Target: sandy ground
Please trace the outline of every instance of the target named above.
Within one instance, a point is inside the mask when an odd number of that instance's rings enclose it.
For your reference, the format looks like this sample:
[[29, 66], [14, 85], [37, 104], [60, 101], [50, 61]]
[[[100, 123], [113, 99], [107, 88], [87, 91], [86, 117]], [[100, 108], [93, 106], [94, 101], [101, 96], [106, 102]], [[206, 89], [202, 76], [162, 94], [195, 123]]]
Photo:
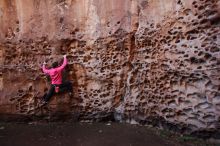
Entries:
[[177, 135], [171, 134], [158, 130], [153, 129], [145, 126], [138, 126], [125, 124], [111, 123], [30, 123], [26, 124], [4, 123], [0, 123], [0, 146], [194, 146], [198, 145], [204, 146], [208, 146], [209, 144], [198, 142], [197, 143], [193, 140], [189, 142], [182, 139]]

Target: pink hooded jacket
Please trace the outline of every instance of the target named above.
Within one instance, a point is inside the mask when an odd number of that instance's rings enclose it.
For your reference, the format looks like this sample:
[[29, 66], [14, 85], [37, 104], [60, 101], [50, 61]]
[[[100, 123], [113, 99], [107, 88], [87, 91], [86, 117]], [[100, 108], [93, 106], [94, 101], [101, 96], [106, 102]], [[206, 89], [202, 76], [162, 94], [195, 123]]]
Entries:
[[50, 75], [51, 79], [52, 82], [50, 83], [59, 85], [62, 84], [62, 71], [67, 64], [67, 59], [68, 58], [64, 57], [64, 60], [62, 65], [56, 68], [48, 69], [47, 70], [44, 64], [42, 68], [43, 70], [43, 72]]

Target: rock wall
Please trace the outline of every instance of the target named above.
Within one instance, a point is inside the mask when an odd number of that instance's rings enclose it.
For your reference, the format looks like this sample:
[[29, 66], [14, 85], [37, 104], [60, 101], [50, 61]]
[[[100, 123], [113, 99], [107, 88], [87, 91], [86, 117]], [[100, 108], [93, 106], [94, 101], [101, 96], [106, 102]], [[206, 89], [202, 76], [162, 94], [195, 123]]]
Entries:
[[[61, 113], [74, 117], [77, 113], [78, 120], [100, 120], [112, 117], [118, 121], [126, 121], [131, 123], [152, 124], [158, 126], [172, 128], [183, 131], [198, 131], [205, 130], [214, 131], [219, 130], [220, 116], [220, 24], [220, 0], [214, 0], [106, 0], [0, 0], [0, 11], [1, 70], [0, 83], [1, 94], [0, 103], [0, 114], [18, 114], [31, 116], [36, 115], [45, 115], [50, 118]], [[38, 108], [40, 98], [49, 87], [49, 80], [42, 72], [39, 66], [44, 60], [48, 61], [48, 68], [54, 60], [62, 61], [62, 54], [68, 54], [69, 65], [64, 72], [64, 78], [73, 81], [74, 94], [72, 98], [65, 94], [55, 95], [48, 105]]]

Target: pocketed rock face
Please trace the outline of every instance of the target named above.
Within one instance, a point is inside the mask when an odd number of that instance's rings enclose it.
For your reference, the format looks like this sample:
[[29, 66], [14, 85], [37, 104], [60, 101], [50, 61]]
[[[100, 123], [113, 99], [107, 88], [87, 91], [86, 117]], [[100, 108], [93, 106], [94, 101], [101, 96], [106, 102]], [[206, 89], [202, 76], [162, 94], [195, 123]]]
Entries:
[[[0, 53], [2, 62], [0, 81], [1, 94], [0, 103], [0, 112], [4, 114], [43, 115], [51, 116], [61, 113], [74, 117], [77, 112], [79, 119], [98, 120], [108, 118], [113, 115], [116, 120], [134, 123], [150, 124], [161, 126], [175, 127], [183, 132], [188, 131], [200, 131], [205, 130], [218, 131], [220, 119], [220, 73], [220, 0], [171, 0], [167, 1], [161, 0], [113, 0], [109, 1], [97, 0], [50, 0], [46, 1], [36, 0], [2, 0], [0, 4], [0, 14], [1, 18], [0, 29], [1, 48]], [[38, 108], [39, 99], [49, 87], [49, 83], [38, 66], [46, 59], [49, 65], [55, 60], [61, 61], [62, 54], [68, 54], [69, 65], [64, 73], [64, 77], [69, 79], [73, 82], [74, 94], [72, 98], [65, 94], [55, 95], [48, 106]]]

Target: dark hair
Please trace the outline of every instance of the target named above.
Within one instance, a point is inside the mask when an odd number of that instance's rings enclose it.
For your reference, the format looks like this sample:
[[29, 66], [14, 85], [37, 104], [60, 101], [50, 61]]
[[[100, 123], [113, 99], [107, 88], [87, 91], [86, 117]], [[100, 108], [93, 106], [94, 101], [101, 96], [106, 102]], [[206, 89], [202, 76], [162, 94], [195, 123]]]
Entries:
[[53, 62], [52, 64], [52, 68], [54, 68], [58, 67], [58, 62]]

